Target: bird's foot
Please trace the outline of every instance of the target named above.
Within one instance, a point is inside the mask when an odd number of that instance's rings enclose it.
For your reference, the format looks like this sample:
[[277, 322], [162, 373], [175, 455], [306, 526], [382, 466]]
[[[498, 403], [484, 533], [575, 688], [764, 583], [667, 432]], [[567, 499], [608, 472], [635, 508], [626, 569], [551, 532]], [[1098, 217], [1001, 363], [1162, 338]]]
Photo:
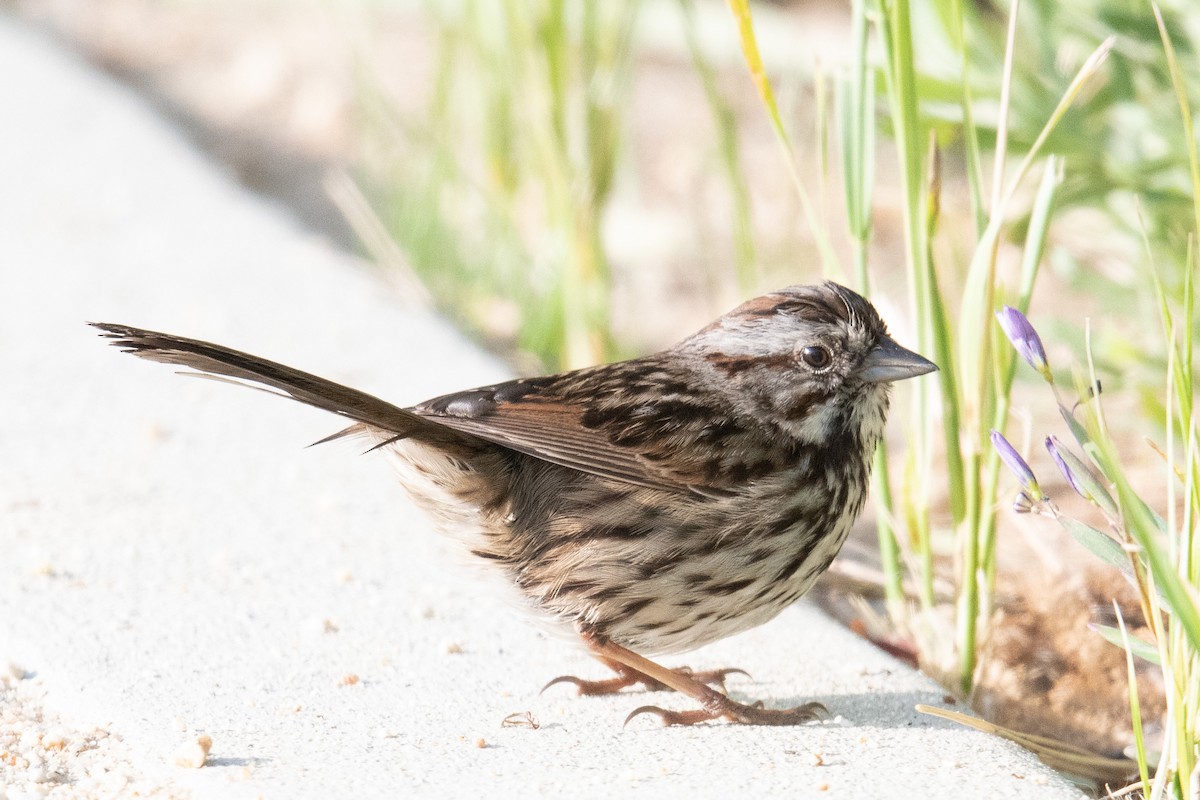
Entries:
[[[542, 692], [557, 684], [568, 683], [576, 685], [578, 695], [591, 696], [614, 694], [627, 687], [640, 685], [646, 691], [674, 691], [671, 687], [649, 676], [628, 668], [618, 668], [614, 666], [619, 676], [604, 680], [587, 680], [568, 675], [556, 677], [542, 688]], [[685, 666], [671, 670], [674, 674], [711, 686], [717, 686], [724, 690], [726, 677], [737, 673], [749, 677], [748, 673], [738, 668], [726, 668], [696, 672]]]
[[678, 711], [648, 705], [637, 708], [626, 717], [625, 726], [638, 715], [651, 714], [659, 717], [664, 726], [688, 726], [719, 719], [735, 724], [785, 726], [801, 724], [829, 717], [827, 709], [820, 702], [811, 702], [789, 709], [768, 709], [760, 702], [749, 705], [736, 702], [723, 695], [706, 701], [701, 709]]
[[[594, 633], [582, 631], [581, 636], [594, 655], [617, 672], [621, 679], [644, 677], [692, 698], [700, 705], [699, 709], [687, 711], [675, 711], [653, 706], [644, 706], [634, 710], [625, 720], [625, 724], [643, 714], [655, 714], [666, 725], [693, 725], [720, 719], [736, 724], [781, 726], [802, 724], [829, 716], [823, 704], [812, 702], [789, 709], [768, 709], [760, 702], [749, 705], [736, 702], [704, 681], [704, 673], [668, 669], [628, 649]], [[721, 680], [728, 673], [742, 670], [721, 670]]]

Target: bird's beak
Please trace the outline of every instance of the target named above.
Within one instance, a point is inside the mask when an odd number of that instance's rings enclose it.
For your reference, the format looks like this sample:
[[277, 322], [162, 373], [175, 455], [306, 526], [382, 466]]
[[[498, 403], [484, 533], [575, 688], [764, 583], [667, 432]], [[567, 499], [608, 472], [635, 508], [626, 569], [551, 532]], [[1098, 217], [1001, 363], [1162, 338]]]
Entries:
[[858, 371], [858, 378], [867, 383], [888, 383], [936, 371], [938, 367], [931, 361], [897, 344], [889, 337], [885, 337], [867, 354]]

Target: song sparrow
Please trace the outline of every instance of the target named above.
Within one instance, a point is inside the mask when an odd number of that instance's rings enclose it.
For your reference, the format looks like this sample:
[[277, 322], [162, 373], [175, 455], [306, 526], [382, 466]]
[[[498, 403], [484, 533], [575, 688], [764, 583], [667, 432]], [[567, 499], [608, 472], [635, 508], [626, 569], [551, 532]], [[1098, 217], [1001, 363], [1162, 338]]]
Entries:
[[680, 691], [699, 702], [697, 711], [669, 711], [648, 705], [632, 713], [654, 712], [667, 724], [689, 724], [717, 718], [749, 724], [792, 724], [813, 719], [823, 708], [814, 702], [783, 711], [735, 702], [715, 688], [732, 669], [703, 673], [666, 669], [645, 656], [682, 652], [763, 624], [801, 596], [837, 554], [867, 495], [870, 459], [884, 429], [889, 383], [936, 370], [934, 363], [895, 344], [870, 302], [840, 285], [792, 286], [747, 302], [668, 350], [633, 360], [458, 392], [405, 409], [301, 371], [214, 344], [115, 324], [92, 323], [117, 345], [138, 356], [260, 386], [355, 422], [329, 439], [361, 434], [394, 456], [403, 483], [417, 503], [485, 564], [503, 573], [537, 614], [574, 632], [618, 677], [602, 682], [563, 676], [583, 693], [607, 693], [635, 683]]

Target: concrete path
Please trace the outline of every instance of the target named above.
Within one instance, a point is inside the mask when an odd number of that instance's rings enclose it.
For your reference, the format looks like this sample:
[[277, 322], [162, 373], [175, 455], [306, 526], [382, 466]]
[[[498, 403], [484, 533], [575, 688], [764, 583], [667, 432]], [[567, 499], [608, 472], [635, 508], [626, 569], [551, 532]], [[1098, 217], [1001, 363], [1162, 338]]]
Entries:
[[[819, 699], [836, 714], [830, 722], [780, 730], [722, 726], [661, 730], [650, 717], [620, 725], [631, 708], [672, 697], [576, 698], [563, 686], [538, 695], [545, 681], [562, 673], [602, 676], [600, 668], [571, 646], [543, 637], [497, 601], [499, 594], [461, 565], [394, 484], [384, 461], [347, 445], [303, 446], [338, 428], [335, 418], [258, 393], [173, 376], [170, 369], [119, 355], [84, 326], [85, 319], [122, 322], [216, 340], [277, 359], [404, 403], [502, 377], [506, 371], [435, 316], [409, 309], [366, 269], [299, 228], [286, 213], [234, 184], [130, 92], [36, 33], [0, 15], [0, 450], [0, 783], [0, 798], [126, 795], [209, 798], [364, 798], [415, 795], [740, 797], [770, 794], [838, 798], [1067, 798], [1079, 794], [1030, 755], [1004, 742], [916, 715], [914, 702], [939, 703], [940, 689], [800, 603], [769, 625], [690, 655], [692, 667], [740, 666], [755, 677], [730, 681], [733, 694], [783, 706]], [[203, 735], [213, 743], [204, 769], [178, 767]], [[505, 717], [527, 711], [541, 727], [501, 727]]]

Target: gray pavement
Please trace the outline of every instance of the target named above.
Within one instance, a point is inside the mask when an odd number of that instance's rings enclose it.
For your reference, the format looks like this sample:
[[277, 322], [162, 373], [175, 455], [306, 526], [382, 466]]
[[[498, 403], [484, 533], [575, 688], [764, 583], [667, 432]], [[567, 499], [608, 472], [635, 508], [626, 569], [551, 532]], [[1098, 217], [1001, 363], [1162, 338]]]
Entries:
[[[913, 703], [939, 703], [937, 686], [851, 635], [803, 602], [759, 629], [689, 655], [692, 667], [741, 666], [755, 677], [731, 679], [731, 692], [778, 706], [819, 699], [836, 715], [830, 722], [780, 730], [715, 726], [662, 730], [649, 717], [621, 726], [629, 709], [660, 697], [575, 698], [565, 686], [537, 693], [556, 674], [603, 675], [580, 650], [540, 634], [498, 600], [503, 595], [462, 564], [394, 484], [384, 459], [343, 444], [303, 447], [339, 427], [333, 417], [258, 393], [174, 376], [169, 369], [120, 355], [83, 326], [86, 319], [121, 322], [211, 339], [283, 361], [404, 403], [504, 376], [505, 370], [436, 316], [410, 308], [363, 267], [297, 226], [285, 212], [234, 184], [136, 96], [38, 34], [0, 15], [0, 376], [0, 662], [25, 669], [4, 681], [39, 686], [46, 715], [68, 731], [97, 729], [122, 744], [120, 775], [143, 796], [353, 798], [479, 793], [490, 796], [629, 795], [981, 798], [1076, 798], [1078, 792], [1029, 754], [1008, 743], [917, 715]], [[0, 798], [102, 795], [89, 747], [59, 747], [53, 764], [9, 764]], [[203, 733], [213, 740], [207, 767], [176, 767], [175, 753]], [[0, 716], [17, 734], [44, 724], [0, 691]], [[530, 711], [541, 727], [501, 727], [503, 718]], [[59, 740], [42, 732], [43, 753]]]

